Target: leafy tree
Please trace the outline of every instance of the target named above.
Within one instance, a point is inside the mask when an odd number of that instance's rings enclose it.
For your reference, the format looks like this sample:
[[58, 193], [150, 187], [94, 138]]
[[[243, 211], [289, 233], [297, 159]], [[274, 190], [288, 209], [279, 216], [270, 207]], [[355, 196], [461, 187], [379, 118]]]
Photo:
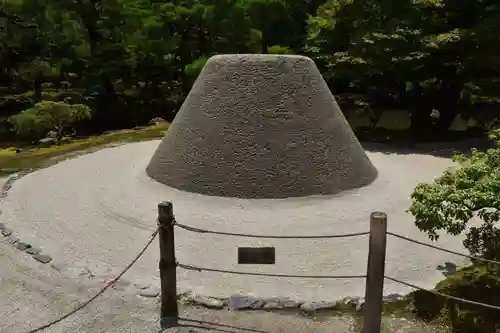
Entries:
[[27, 137], [40, 136], [45, 134], [49, 131], [54, 131], [56, 134], [56, 139], [60, 141], [72, 125], [79, 121], [91, 118], [91, 111], [88, 106], [81, 104], [70, 104], [63, 102], [42, 101], [36, 104], [33, 108], [27, 109], [9, 118], [9, 121], [12, 125], [15, 132], [22, 136]]
[[[417, 227], [427, 233], [431, 239], [438, 239], [440, 231], [444, 231], [453, 235], [457, 235], [465, 231], [467, 236], [463, 244], [473, 255], [500, 261], [500, 230], [498, 226], [500, 215], [500, 130], [492, 131], [491, 138], [496, 141], [496, 147], [488, 149], [485, 153], [474, 149], [470, 158], [457, 154], [454, 159], [460, 163], [460, 167], [448, 170], [432, 184], [419, 184], [412, 195], [413, 202], [409, 210], [415, 218]], [[469, 225], [474, 217], [481, 221], [481, 225]]]
[[290, 48], [281, 46], [279, 45], [274, 45], [270, 47], [269, 46], [268, 53], [271, 54], [292, 54], [294, 53]]
[[[460, 162], [458, 166], [448, 170], [431, 184], [419, 184], [412, 195], [412, 204], [409, 210], [415, 218], [416, 226], [434, 240], [438, 239], [440, 231], [453, 235], [458, 235], [465, 232], [464, 245], [473, 256], [500, 261], [500, 229], [498, 225], [500, 217], [500, 129], [491, 132], [490, 138], [495, 141], [495, 146], [483, 152], [473, 149], [470, 157], [466, 157], [462, 154], [454, 156], [454, 160]], [[470, 332], [481, 333], [500, 332], [500, 328], [497, 311], [490, 309], [445, 299], [423, 291], [418, 291], [414, 293], [414, 302], [418, 315], [427, 320], [431, 320], [444, 316], [454, 332]], [[436, 285], [436, 290], [444, 294], [487, 304], [496, 305], [500, 304], [500, 266], [473, 259], [473, 265], [463, 268]]]
[[[468, 108], [469, 113], [476, 101], [495, 99], [499, 91], [489, 88], [487, 94], [485, 88], [498, 81], [499, 73], [496, 65], [498, 61], [498, 37], [491, 32], [498, 30], [500, 7], [495, 1], [467, 2], [444, 0], [425, 0], [389, 2], [353, 0], [328, 0], [320, 8], [317, 15], [309, 19], [309, 37], [306, 50], [325, 67], [325, 76], [335, 90], [341, 92], [360, 93], [363, 101], [376, 108], [396, 107], [410, 110], [413, 133], [441, 133], [449, 128], [456, 115]], [[474, 96], [465, 101], [465, 95]], [[499, 108], [495, 105], [497, 117]]]
[[260, 31], [261, 35], [261, 53], [268, 53], [269, 46], [280, 41], [271, 40], [273, 27], [274, 29], [280, 21], [287, 17], [287, 4], [285, 0], [239, 0], [239, 4], [246, 14], [249, 20], [251, 27]]
[[190, 64], [185, 66], [185, 70], [186, 74], [195, 79], [197, 78], [207, 61], [207, 57], [202, 57], [198, 59], [197, 59]]
[[464, 118], [473, 120], [486, 130], [498, 124], [500, 117], [500, 38], [497, 32], [500, 27], [500, 6], [497, 1], [416, 0], [388, 1], [360, 0], [178, 0], [169, 1], [144, 0], [4, 0], [0, 8], [0, 118], [6, 118], [45, 100], [57, 101], [61, 93], [82, 95], [82, 102], [92, 108], [93, 118], [85, 125], [89, 131], [100, 131], [143, 124], [158, 116], [171, 120], [189, 91], [203, 59], [219, 53], [304, 53], [314, 58], [323, 75], [342, 105], [370, 114], [371, 125], [375, 126], [379, 117], [388, 108], [405, 109], [411, 111], [412, 133], [444, 133], [455, 116], [460, 113]]

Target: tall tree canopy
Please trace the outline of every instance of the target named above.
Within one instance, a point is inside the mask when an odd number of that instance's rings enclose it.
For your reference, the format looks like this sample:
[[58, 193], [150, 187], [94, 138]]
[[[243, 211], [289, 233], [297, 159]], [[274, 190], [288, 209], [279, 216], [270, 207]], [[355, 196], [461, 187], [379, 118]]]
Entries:
[[304, 54], [314, 58], [328, 83], [346, 109], [352, 108], [370, 112], [375, 123], [384, 111], [393, 108], [410, 110], [413, 134], [446, 131], [458, 113], [467, 119], [471, 117], [486, 130], [498, 119], [500, 65], [500, 7], [497, 1], [419, 0], [386, 1], [360, 0], [176, 0], [167, 2], [154, 0], [5, 0], [0, 8], [0, 121], [8, 129], [8, 117], [30, 108], [40, 101], [62, 101], [69, 96], [90, 107], [94, 117], [84, 125], [89, 130], [95, 131], [139, 125], [158, 115], [172, 120], [207, 58], [218, 53], [287, 53]]

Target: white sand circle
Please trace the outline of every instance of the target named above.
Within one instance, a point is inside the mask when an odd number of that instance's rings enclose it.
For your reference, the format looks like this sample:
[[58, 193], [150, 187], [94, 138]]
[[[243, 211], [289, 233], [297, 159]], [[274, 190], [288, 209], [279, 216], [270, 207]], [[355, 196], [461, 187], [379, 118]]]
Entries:
[[[172, 201], [176, 218], [180, 223], [218, 231], [280, 235], [319, 235], [349, 233], [369, 230], [369, 213], [376, 210], [388, 212], [389, 230], [416, 239], [429, 242], [426, 235], [417, 230], [410, 215], [404, 211], [410, 206], [409, 196], [418, 182], [430, 181], [453, 163], [448, 159], [416, 154], [401, 154], [367, 153], [380, 175], [369, 186], [332, 196], [316, 196], [288, 199], [242, 199], [207, 196], [176, 190], [150, 179], [144, 171], [160, 141], [151, 141], [110, 148], [62, 162], [52, 167], [34, 172], [15, 182], [7, 198], [2, 201], [3, 221], [14, 229], [21, 239], [40, 247], [58, 261], [87, 264], [98, 276], [109, 276], [118, 272], [138, 253], [156, 227], [157, 203], [164, 200]], [[212, 268], [306, 275], [339, 275], [366, 274], [368, 237], [364, 236], [355, 238], [304, 240], [249, 239], [191, 233], [176, 228], [177, 259], [182, 263]], [[292, 279], [229, 275], [206, 272], [186, 271], [178, 269], [178, 283], [181, 288], [215, 296], [227, 296], [234, 293], [243, 293], [261, 296], [291, 296], [306, 300], [333, 300], [340, 297], [364, 295], [364, 280]], [[431, 287], [444, 276], [436, 267], [448, 261], [458, 264], [465, 262], [459, 257], [388, 237], [386, 274], [424, 287]], [[237, 265], [237, 246], [276, 246], [277, 261], [275, 265], [261, 266]], [[133, 281], [158, 282], [158, 246], [155, 242], [125, 278]], [[463, 251], [460, 237], [443, 236], [437, 244], [454, 250]], [[406, 287], [386, 281], [385, 294], [411, 291]]]

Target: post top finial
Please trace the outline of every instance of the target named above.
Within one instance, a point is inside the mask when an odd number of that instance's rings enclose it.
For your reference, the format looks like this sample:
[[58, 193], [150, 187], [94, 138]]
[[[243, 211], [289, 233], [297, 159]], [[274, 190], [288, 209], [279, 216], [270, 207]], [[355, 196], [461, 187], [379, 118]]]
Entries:
[[378, 219], [387, 219], [387, 214], [385, 212], [375, 211], [377, 212], [372, 212], [371, 214], [371, 218]]

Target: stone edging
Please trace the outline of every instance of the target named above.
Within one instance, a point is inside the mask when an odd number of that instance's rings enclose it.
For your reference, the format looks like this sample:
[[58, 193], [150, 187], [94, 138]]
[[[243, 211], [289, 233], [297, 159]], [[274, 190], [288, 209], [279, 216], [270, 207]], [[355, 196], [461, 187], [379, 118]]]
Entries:
[[[180, 302], [187, 304], [197, 305], [213, 309], [220, 309], [227, 308], [231, 310], [293, 310], [308, 313], [324, 310], [360, 311], [364, 304], [364, 298], [358, 297], [348, 297], [333, 301], [300, 301], [285, 297], [274, 297], [264, 298], [238, 294], [223, 298], [214, 297], [202, 295], [191, 292], [185, 292], [178, 295]], [[50, 264], [51, 268], [61, 273], [77, 267], [70, 267], [66, 264], [51, 263], [54, 258], [42, 252], [42, 249], [22, 241], [14, 235], [14, 231], [0, 221], [0, 232], [4, 238], [2, 242], [13, 246], [17, 249], [31, 255], [33, 259], [43, 264]], [[128, 142], [118, 142], [62, 155], [49, 160], [41, 166], [36, 168], [21, 170], [9, 177], [0, 190], [0, 198], [6, 198], [14, 182], [31, 173], [41, 169], [49, 167], [60, 162], [103, 149], [120, 146]], [[158, 298], [161, 291], [160, 287], [147, 284], [133, 284], [134, 288], [138, 296], [149, 298]], [[112, 287], [116, 290], [124, 290], [131, 287], [131, 282], [120, 278]], [[409, 297], [398, 294], [392, 294], [384, 297], [384, 302], [406, 301]], [[95, 277], [88, 267], [80, 267], [77, 275], [91, 279]]]

